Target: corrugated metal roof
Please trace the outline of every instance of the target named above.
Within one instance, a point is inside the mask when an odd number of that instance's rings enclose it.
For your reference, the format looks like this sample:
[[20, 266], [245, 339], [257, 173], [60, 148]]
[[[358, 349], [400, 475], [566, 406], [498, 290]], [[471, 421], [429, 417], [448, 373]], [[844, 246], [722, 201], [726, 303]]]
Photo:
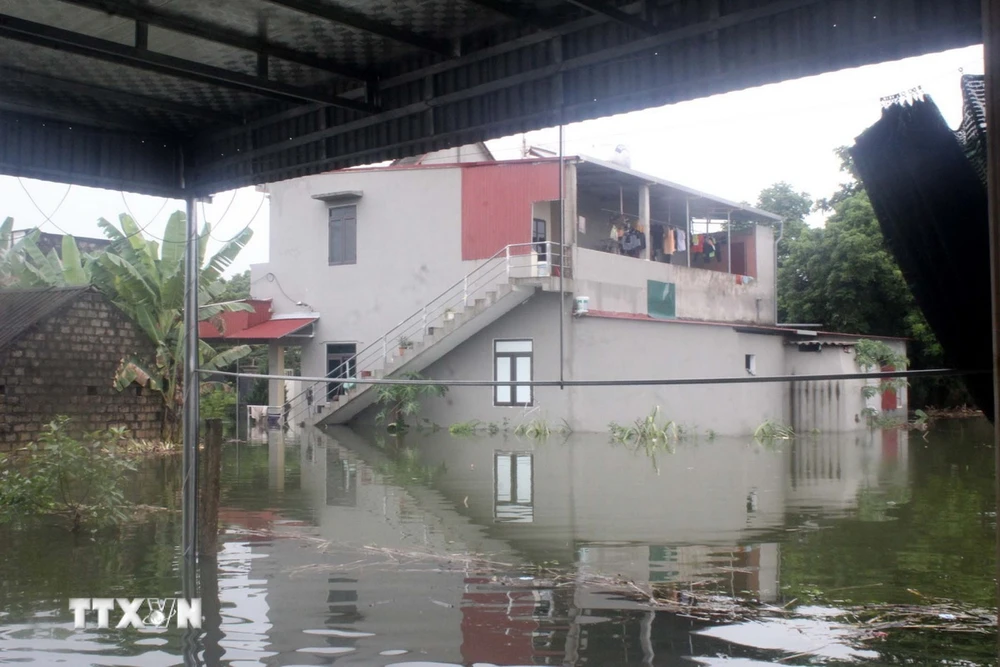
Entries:
[[0, 290], [0, 348], [5, 347], [36, 324], [77, 299], [83, 294], [97, 290], [88, 286], [83, 287], [18, 289]]
[[551, 0], [179, 0], [0, 0], [0, 172], [169, 196], [200, 195], [346, 167], [389, 160], [530, 130], [682, 101], [789, 79], [980, 43], [982, 35], [980, 0], [730, 0], [708, 4], [702, 0], [574, 2]]

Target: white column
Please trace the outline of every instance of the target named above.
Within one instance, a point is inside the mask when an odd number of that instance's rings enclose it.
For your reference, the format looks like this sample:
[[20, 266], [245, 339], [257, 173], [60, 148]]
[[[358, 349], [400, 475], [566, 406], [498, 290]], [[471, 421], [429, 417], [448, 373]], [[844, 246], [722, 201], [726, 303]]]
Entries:
[[[269, 368], [268, 373], [272, 375], [284, 375], [284, 347], [277, 343], [271, 343], [268, 350]], [[284, 380], [276, 379], [269, 380], [268, 402], [269, 406], [283, 407], [285, 400], [285, 384]]]
[[652, 240], [650, 216], [650, 189], [648, 184], [641, 184], [639, 190], [639, 200], [638, 204], [639, 218], [639, 222], [645, 231], [647, 242], [644, 251], [644, 258], [648, 261], [653, 259], [654, 255], [652, 247]]

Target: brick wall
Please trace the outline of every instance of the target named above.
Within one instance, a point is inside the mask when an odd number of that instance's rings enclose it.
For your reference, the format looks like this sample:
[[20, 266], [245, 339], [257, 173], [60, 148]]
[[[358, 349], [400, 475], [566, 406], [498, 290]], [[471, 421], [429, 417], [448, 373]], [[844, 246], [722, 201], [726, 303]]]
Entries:
[[136, 354], [150, 358], [154, 348], [140, 328], [97, 292], [84, 292], [68, 306], [41, 321], [0, 351], [0, 450], [22, 446], [36, 437], [42, 428], [57, 415], [70, 416], [74, 429], [89, 431], [124, 425], [137, 438], [158, 438], [160, 434], [160, 414], [162, 403], [157, 393], [132, 385], [120, 393], [113, 388], [113, 379], [122, 357]]

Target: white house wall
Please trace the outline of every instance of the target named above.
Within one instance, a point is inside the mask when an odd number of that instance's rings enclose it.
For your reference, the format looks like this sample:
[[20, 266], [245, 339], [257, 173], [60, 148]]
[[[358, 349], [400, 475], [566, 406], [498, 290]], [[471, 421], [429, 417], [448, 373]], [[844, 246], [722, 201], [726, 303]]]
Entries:
[[[326, 374], [325, 342], [357, 343], [359, 350], [460, 279], [476, 263], [461, 261], [461, 170], [457, 168], [402, 168], [376, 171], [351, 170], [281, 182], [271, 186], [270, 262], [252, 266], [252, 291], [255, 298], [272, 298], [275, 312], [281, 314], [311, 310], [320, 313], [314, 338], [303, 345], [302, 372], [307, 375]], [[359, 191], [364, 194], [357, 202], [357, 264], [329, 266], [328, 258], [328, 205], [312, 196], [335, 191]], [[301, 301], [309, 306], [297, 307], [294, 302]]]
[[[646, 314], [647, 310], [648, 281], [652, 280], [674, 284], [676, 288], [676, 314], [678, 318], [700, 320], [774, 324], [773, 280], [756, 280], [748, 285], [739, 285], [731, 274], [652, 261], [647, 261], [584, 248], [576, 248], [574, 260], [574, 289], [577, 296], [588, 296], [590, 309], [613, 312]], [[769, 269], [766, 276], [773, 276], [773, 270]]]
[[[486, 422], [519, 421], [543, 418], [557, 426], [563, 418], [579, 432], [606, 432], [610, 420], [625, 424], [648, 415], [655, 406], [661, 406], [661, 419], [670, 419], [705, 434], [709, 431], [734, 435], [750, 433], [765, 419], [784, 421], [788, 404], [784, 387], [780, 384], [733, 385], [574, 387], [536, 387], [533, 408], [494, 406], [491, 387], [454, 387], [445, 397], [426, 400], [423, 415], [440, 425], [476, 419]], [[756, 354], [757, 373], [764, 376], [783, 372], [784, 356], [781, 337], [737, 333], [732, 327], [701, 324], [673, 323], [568, 316], [566, 322], [565, 379], [590, 380], [745, 376], [745, 354]], [[533, 373], [536, 380], [557, 380], [559, 376], [559, 315], [557, 294], [541, 292], [422, 372], [427, 377], [445, 380], [492, 380], [494, 339], [533, 339]]]

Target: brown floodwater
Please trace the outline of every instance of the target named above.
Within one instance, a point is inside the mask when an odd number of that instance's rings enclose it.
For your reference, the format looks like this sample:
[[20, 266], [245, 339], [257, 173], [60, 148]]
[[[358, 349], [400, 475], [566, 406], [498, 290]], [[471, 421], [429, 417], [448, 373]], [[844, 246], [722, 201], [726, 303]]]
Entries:
[[[995, 664], [996, 634], [973, 623], [958, 633], [954, 609], [994, 613], [994, 505], [991, 427], [979, 419], [937, 423], [929, 434], [895, 431], [810, 436], [762, 444], [746, 439], [688, 439], [668, 448], [630, 448], [591, 434], [533, 440], [502, 433], [487, 437], [453, 437], [446, 432], [410, 434], [400, 440], [340, 430], [294, 434], [268, 433], [264, 441], [227, 445], [224, 456], [220, 551], [217, 566], [202, 570], [201, 597], [210, 614], [197, 638], [171, 629], [75, 630], [67, 600], [77, 597], [170, 597], [178, 595], [179, 459], [148, 461], [130, 486], [135, 500], [175, 510], [153, 513], [120, 532], [77, 535], [46, 525], [0, 532], [0, 665], [281, 665], [617, 665]], [[953, 605], [918, 621], [940, 629], [886, 628], [871, 610], [889, 605], [942, 605]]]

